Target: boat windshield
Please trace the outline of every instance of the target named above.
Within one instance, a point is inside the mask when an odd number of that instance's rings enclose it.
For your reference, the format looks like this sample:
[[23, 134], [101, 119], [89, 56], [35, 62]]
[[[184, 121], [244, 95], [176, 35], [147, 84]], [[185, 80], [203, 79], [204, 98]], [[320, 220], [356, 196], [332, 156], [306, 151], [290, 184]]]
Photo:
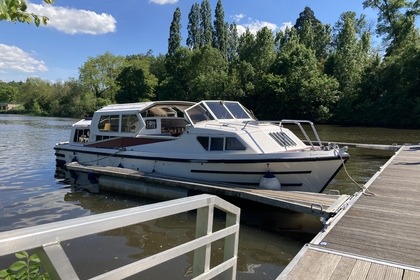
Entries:
[[185, 111], [192, 123], [217, 119], [218, 120], [245, 119], [253, 119], [250, 115], [238, 102], [232, 101], [203, 101]]

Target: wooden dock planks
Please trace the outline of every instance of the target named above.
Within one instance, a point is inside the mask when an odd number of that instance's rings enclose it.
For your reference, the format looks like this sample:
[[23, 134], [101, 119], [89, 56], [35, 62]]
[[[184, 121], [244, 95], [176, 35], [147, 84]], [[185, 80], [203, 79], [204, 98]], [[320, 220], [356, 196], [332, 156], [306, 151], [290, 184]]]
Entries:
[[[310, 272], [312, 276], [307, 279], [332, 279], [420, 279], [420, 146], [404, 146], [397, 153], [384, 167], [375, 179], [369, 185], [369, 191], [375, 194], [374, 196], [361, 195], [351, 207], [337, 219], [333, 226], [324, 233], [320, 233], [296, 258], [278, 279], [306, 279], [294, 277]], [[329, 266], [331, 275], [312, 268]], [[341, 258], [338, 262], [335, 258], [331, 258], [331, 254]], [[328, 265], [322, 262], [332, 262]]]

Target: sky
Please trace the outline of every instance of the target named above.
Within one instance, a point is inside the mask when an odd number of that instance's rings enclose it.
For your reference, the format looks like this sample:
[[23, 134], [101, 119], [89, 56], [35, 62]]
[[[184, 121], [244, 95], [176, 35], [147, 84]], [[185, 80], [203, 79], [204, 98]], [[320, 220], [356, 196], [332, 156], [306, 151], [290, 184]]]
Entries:
[[[94, 58], [107, 52], [116, 55], [125, 55], [145, 54], [151, 50], [153, 55], [166, 54], [168, 45], [169, 29], [175, 9], [179, 7], [181, 11], [182, 45], [186, 45], [188, 16], [193, 3], [201, 4], [201, 0], [58, 0], [52, 5], [46, 5], [40, 0], [28, 0], [28, 11], [40, 15], [44, 15], [50, 18], [46, 26], [16, 22], [0, 21], [0, 81], [8, 82], [15, 81], [24, 81], [28, 78], [35, 77], [55, 83], [79, 78], [79, 70], [89, 58]], [[358, 16], [365, 14], [369, 23], [376, 24], [377, 12], [370, 9], [363, 9], [362, 0], [222, 0], [226, 23], [237, 23], [238, 32], [243, 32], [247, 29], [254, 33], [265, 25], [275, 32], [295, 24], [300, 12], [308, 5], [322, 23], [334, 25], [338, 20], [341, 14], [347, 11], [354, 11]], [[217, 0], [210, 0], [213, 18]]]

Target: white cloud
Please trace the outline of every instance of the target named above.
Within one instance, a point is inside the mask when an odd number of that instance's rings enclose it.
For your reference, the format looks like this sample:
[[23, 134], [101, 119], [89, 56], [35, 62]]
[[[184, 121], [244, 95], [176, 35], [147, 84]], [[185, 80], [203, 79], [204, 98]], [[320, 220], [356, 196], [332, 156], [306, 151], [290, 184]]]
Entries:
[[283, 22], [281, 28], [280, 26], [280, 30], [285, 31], [287, 29], [291, 29], [293, 26], [292, 22]]
[[174, 4], [178, 2], [178, 0], [150, 0], [149, 3], [152, 3], [160, 5], [170, 4]]
[[255, 35], [256, 34], [258, 30], [263, 29], [261, 28], [266, 27], [270, 29], [274, 32], [274, 31], [278, 30], [278, 26], [276, 24], [264, 21], [262, 21], [250, 19], [250, 21], [249, 23], [241, 24], [237, 24], [237, 28], [239, 36], [243, 34], [248, 29], [251, 33]]
[[281, 26], [280, 27], [275, 24], [276, 23], [272, 23], [265, 21], [261, 21], [250, 18], [248, 18], [248, 23], [241, 23], [241, 24], [238, 22], [245, 18], [245, 14], [240, 14], [232, 16], [233, 20], [237, 23], [237, 28], [238, 34], [239, 36], [246, 32], [247, 28], [254, 36], [258, 31], [264, 27], [266, 27], [272, 30], [273, 32], [281, 30], [283, 31], [293, 26], [292, 22], [283, 22]]
[[3, 44], [0, 44], [0, 72], [6, 73], [4, 72], [14, 71], [26, 73], [44, 72], [49, 70], [45, 64], [44, 61], [35, 59], [32, 54], [26, 52], [19, 48], [15, 46], [11, 46]]
[[49, 19], [48, 23], [46, 27], [51, 27], [68, 34], [80, 34], [78, 33], [97, 35], [116, 31], [116, 20], [112, 15], [104, 13], [100, 14], [91, 11], [74, 9], [49, 5], [41, 5], [29, 3], [27, 11], [29, 12], [48, 17]]
[[243, 14], [239, 14], [237, 15], [232, 16], [233, 20], [236, 22], [238, 22], [246, 16]]

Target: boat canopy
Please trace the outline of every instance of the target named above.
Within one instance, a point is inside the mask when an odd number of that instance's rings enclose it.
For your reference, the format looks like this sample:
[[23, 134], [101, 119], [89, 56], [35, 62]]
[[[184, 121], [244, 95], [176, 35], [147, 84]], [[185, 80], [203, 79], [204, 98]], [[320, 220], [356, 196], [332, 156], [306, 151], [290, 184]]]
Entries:
[[193, 106], [189, 108], [185, 111], [186, 115], [190, 122], [190, 123], [195, 124], [202, 121], [221, 120], [254, 120], [250, 113], [239, 102], [233, 101], [223, 101], [218, 100], [214, 101], [202, 101]]

